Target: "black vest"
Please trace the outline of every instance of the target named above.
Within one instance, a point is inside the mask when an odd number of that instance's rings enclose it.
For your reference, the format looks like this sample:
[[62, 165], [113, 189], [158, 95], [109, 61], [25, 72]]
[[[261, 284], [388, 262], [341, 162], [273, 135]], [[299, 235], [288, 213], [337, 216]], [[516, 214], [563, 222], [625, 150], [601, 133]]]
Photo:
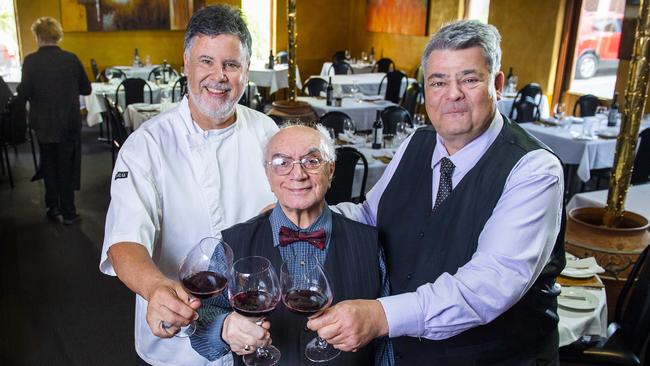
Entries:
[[[432, 283], [443, 273], [455, 274], [458, 268], [467, 263], [476, 251], [479, 235], [501, 196], [507, 178], [516, 163], [528, 152], [547, 147], [504, 117], [504, 125], [497, 138], [477, 163], [436, 210], [432, 211], [432, 177], [431, 160], [436, 142], [436, 132], [431, 128], [417, 129], [394, 175], [380, 199], [377, 222], [381, 240], [385, 248], [392, 295], [414, 291], [422, 284]], [[557, 293], [551, 290], [556, 277], [564, 266], [564, 221], [550, 260], [533, 286], [518, 303], [490, 323], [471, 329], [445, 340], [435, 341], [410, 337], [392, 339], [398, 365], [479, 365], [516, 364], [521, 355], [553, 353], [557, 351]]]
[[[375, 228], [352, 221], [332, 212], [332, 232], [324, 268], [331, 286], [334, 298], [332, 304], [349, 299], [374, 299], [380, 297], [381, 285], [381, 277], [378, 264], [379, 252], [378, 235]], [[318, 335], [306, 328], [306, 317], [289, 312], [281, 303], [268, 318], [271, 324], [271, 336], [274, 344], [282, 353], [279, 365], [318, 365], [307, 360], [304, 355], [305, 345]], [[241, 224], [232, 227], [222, 232], [224, 240], [232, 246], [235, 260], [252, 255], [264, 256], [270, 260], [277, 272], [281, 269], [282, 259], [278, 249], [273, 246], [272, 231], [268, 212]], [[375, 350], [373, 341], [370, 344], [354, 353], [343, 352], [334, 360], [327, 362], [327, 365], [347, 365], [351, 366], [374, 365]], [[236, 365], [243, 365], [241, 357], [234, 355]]]

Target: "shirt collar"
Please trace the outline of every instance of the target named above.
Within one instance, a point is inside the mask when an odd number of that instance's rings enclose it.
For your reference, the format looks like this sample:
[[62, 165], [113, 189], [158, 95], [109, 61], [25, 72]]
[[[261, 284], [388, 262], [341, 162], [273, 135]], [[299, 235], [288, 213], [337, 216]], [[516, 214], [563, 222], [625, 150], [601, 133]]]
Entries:
[[325, 205], [319, 217], [308, 227], [304, 229], [300, 228], [287, 218], [279, 203], [276, 204], [269, 218], [271, 225], [273, 237], [274, 247], [279, 247], [279, 231], [282, 226], [301, 232], [312, 232], [320, 229], [324, 229], [326, 234], [326, 246], [329, 245], [332, 223], [332, 214], [327, 204]]
[[436, 136], [436, 145], [433, 153], [431, 167], [435, 168], [443, 157], [449, 158], [454, 163], [454, 175], [459, 174], [463, 175], [471, 169], [478, 161], [492, 144], [499, 134], [503, 126], [503, 119], [500, 113], [496, 111], [491, 123], [489, 127], [480, 135], [453, 155], [450, 157], [444, 145], [444, 141], [438, 133]]

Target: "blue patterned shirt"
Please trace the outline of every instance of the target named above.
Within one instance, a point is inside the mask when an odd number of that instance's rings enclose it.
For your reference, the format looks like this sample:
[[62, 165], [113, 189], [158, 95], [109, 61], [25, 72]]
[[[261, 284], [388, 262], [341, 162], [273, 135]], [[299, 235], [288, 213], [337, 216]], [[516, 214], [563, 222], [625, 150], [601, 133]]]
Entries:
[[[292, 256], [304, 256], [313, 255], [324, 265], [329, 247], [332, 228], [332, 212], [326, 204], [323, 211], [316, 221], [307, 228], [301, 229], [288, 219], [282, 210], [279, 204], [276, 204], [269, 218], [273, 237], [274, 247], [278, 248], [283, 260]], [[226, 316], [232, 311], [225, 296], [204, 300], [198, 311], [200, 316], [195, 333], [190, 338], [192, 346], [199, 354], [212, 361], [226, 355], [231, 350], [221, 337], [222, 326]], [[318, 249], [306, 241], [298, 241], [284, 247], [279, 247], [279, 231], [282, 226], [301, 232], [309, 232], [324, 229], [326, 236], [326, 247], [322, 250]], [[376, 344], [375, 365], [389, 366], [394, 364], [392, 344], [387, 337], [375, 340]], [[389, 285], [384, 258], [383, 251], [380, 246], [378, 262], [381, 276], [382, 287], [380, 297], [389, 296]]]

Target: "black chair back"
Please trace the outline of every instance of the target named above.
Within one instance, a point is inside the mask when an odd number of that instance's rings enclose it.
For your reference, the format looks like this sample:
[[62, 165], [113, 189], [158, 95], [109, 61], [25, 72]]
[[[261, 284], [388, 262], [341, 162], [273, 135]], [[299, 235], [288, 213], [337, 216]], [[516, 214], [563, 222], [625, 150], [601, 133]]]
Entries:
[[185, 76], [181, 76], [181, 77], [177, 79], [173, 85], [172, 90], [172, 102], [176, 102], [176, 92], [175, 92], [178, 87], [179, 90], [179, 94], [178, 92], [179, 98], [177, 99], [182, 100], [183, 96], [187, 94], [188, 90], [187, 89], [187, 77]]
[[346, 54], [345, 50], [341, 50], [335, 52], [332, 57], [332, 62], [341, 61], [347, 60], [346, 59]]
[[[541, 87], [536, 83], [530, 83], [523, 87], [516, 95], [511, 109], [509, 114], [509, 118], [519, 123], [536, 121], [540, 119], [540, 107], [543, 96]], [[516, 110], [516, 116], [513, 114]]]
[[114, 167], [116, 155], [128, 137], [128, 132], [125, 126], [122, 112], [120, 107], [113, 102], [104, 94], [104, 100], [107, 112], [107, 116], [111, 131], [111, 146], [112, 162]]
[[117, 68], [108, 67], [101, 71], [96, 79], [99, 82], [108, 82], [112, 79], [118, 79], [123, 80], [127, 78], [127, 75], [121, 70]]
[[409, 112], [410, 116], [414, 116], [417, 111], [418, 111], [422, 101], [422, 90], [419, 83], [411, 83], [407, 88], [404, 95], [401, 105]]
[[319, 123], [328, 128], [332, 128], [338, 137], [338, 134], [343, 132], [344, 120], [352, 120], [348, 115], [342, 112], [336, 111], [332, 111], [325, 114], [319, 119]]
[[385, 99], [397, 104], [400, 102], [402, 95], [401, 97], [400, 91], [403, 79], [408, 77], [400, 71], [391, 71], [384, 76], [380, 82], [378, 91], [378, 95], [381, 95], [382, 87], [385, 80], [386, 82], [386, 86]]
[[121, 82], [116, 90], [115, 97], [115, 101], [117, 105], [119, 98], [119, 93], [122, 88], [124, 89], [124, 97], [125, 103], [124, 105], [125, 109], [129, 105], [135, 103], [141, 103], [145, 102], [144, 94], [144, 90], [145, 86], [149, 89], [149, 98], [148, 102], [153, 104], [153, 95], [151, 86], [144, 80], [139, 78], [127, 78]]
[[253, 93], [254, 90], [256, 90], [256, 85], [253, 81], [249, 81], [246, 88], [239, 101], [239, 104], [244, 105], [250, 108], [260, 111], [263, 107], [261, 96], [259, 93]]
[[165, 83], [169, 81], [172, 75], [178, 77], [180, 74], [169, 65], [163, 66], [158, 66], [152, 69], [148, 75], [147, 80], [150, 81], [154, 80], [154, 81], [158, 78]]
[[[573, 111], [572, 115], [582, 117], [595, 116], [597, 108], [600, 104], [599, 98], [591, 94], [587, 94], [582, 96], [578, 99], [574, 105]], [[580, 113], [576, 114], [578, 107]]]
[[424, 85], [424, 71], [421, 65], [417, 65], [419, 66], [414, 70], [413, 76], [416, 80], [421, 86], [422, 88]]
[[639, 136], [638, 147], [635, 158], [633, 168], [631, 180], [631, 184], [640, 184], [650, 182], [650, 128], [647, 128], [641, 132]]
[[328, 83], [329, 82], [320, 77], [310, 77], [303, 86], [302, 91], [304, 95], [312, 96], [316, 97], [320, 95], [320, 92], [325, 92], [327, 88]]
[[281, 51], [276, 54], [277, 63], [280, 64], [288, 64], [288, 53], [285, 51]]
[[338, 75], [341, 74], [354, 74], [354, 72], [350, 64], [345, 61], [336, 61], [334, 62], [333, 62], [328, 71], [328, 75], [331, 74], [331, 70], [333, 69], [334, 70], [334, 74]]
[[333, 179], [330, 187], [324, 198], [328, 204], [337, 204], [341, 202], [351, 202], [353, 197], [352, 191], [357, 164], [361, 159], [364, 169], [359, 198], [359, 202], [365, 201], [365, 189], [368, 171], [368, 162], [364, 155], [352, 147], [340, 147], [336, 149], [337, 160]]
[[98, 65], [95, 59], [93, 58], [90, 59], [91, 68], [95, 81], [99, 82], [100, 76]]
[[412, 126], [412, 121], [411, 116], [408, 111], [404, 108], [399, 106], [390, 106], [382, 111], [381, 116], [384, 127], [383, 132], [385, 134], [396, 134], [396, 125], [400, 122], [404, 122]]
[[625, 343], [636, 356], [641, 357], [641, 350], [650, 337], [650, 261], [648, 259], [650, 247], [646, 247], [637, 260], [621, 292], [616, 305], [615, 320], [621, 326], [620, 330]]
[[378, 72], [387, 73], [395, 69], [394, 62], [389, 58], [380, 58], [373, 67], [371, 72]]

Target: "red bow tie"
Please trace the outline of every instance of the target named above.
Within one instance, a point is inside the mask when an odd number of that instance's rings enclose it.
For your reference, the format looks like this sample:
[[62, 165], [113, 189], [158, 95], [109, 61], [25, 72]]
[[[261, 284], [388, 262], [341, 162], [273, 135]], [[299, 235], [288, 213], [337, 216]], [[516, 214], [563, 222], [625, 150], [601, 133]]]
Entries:
[[325, 247], [325, 239], [326, 237], [324, 229], [320, 229], [313, 232], [302, 232], [296, 231], [286, 227], [282, 226], [279, 232], [279, 246], [284, 247], [297, 241], [304, 241], [309, 243], [318, 249], [323, 250]]

